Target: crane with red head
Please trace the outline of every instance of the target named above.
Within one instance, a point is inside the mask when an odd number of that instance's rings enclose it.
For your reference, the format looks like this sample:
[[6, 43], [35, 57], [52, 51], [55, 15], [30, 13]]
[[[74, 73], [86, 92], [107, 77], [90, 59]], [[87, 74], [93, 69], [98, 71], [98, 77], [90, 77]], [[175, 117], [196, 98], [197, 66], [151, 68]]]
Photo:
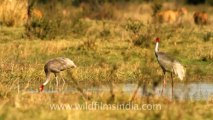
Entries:
[[172, 82], [171, 81], [172, 87], [172, 98], [173, 96], [173, 74], [177, 75], [180, 80], [184, 80], [183, 79], [185, 76], [185, 71], [186, 73], [185, 69], [181, 63], [177, 60], [163, 52], [159, 52], [159, 48], [160, 38], [157, 37], [155, 40], [156, 42], [155, 51], [155, 55], [160, 66], [163, 72], [163, 80], [164, 82], [162, 90], [161, 94], [162, 92], [163, 94], [163, 90], [166, 86], [166, 81], [165, 77], [166, 73], [170, 73]]

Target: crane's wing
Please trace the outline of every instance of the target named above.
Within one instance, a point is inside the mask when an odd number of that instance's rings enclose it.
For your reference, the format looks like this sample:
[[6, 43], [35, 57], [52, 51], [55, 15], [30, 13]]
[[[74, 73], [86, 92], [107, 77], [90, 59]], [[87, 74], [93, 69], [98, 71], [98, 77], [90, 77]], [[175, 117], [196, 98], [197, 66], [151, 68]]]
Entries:
[[59, 65], [58, 68], [61, 72], [62, 71], [66, 69], [73, 68], [71, 67], [76, 67], [76, 66], [73, 61], [68, 58], [60, 57], [58, 58], [56, 58]]
[[166, 53], [162, 52], [158, 52], [156, 53], [157, 59], [160, 65], [163, 69], [167, 71], [172, 72], [173, 64], [173, 63], [175, 60], [175, 59], [167, 55]]
[[48, 73], [48, 71], [51, 72], [55, 73], [59, 73], [59, 72], [73, 67], [77, 67], [76, 66], [73, 61], [67, 58], [61, 57], [57, 57], [59, 58], [55, 58], [50, 60], [46, 63], [44, 67], [45, 73]]
[[161, 52], [157, 52], [159, 53], [156, 53], [157, 58], [160, 65], [164, 70], [168, 71], [173, 72], [178, 76], [180, 80], [184, 80], [183, 79], [185, 76], [185, 69], [180, 63], [180, 62], [170, 56], [165, 53]]
[[173, 69], [176, 75], [179, 75], [177, 76], [181, 79], [179, 80], [183, 80], [183, 79], [185, 76], [185, 68], [177, 61], [176, 60], [173, 64]]

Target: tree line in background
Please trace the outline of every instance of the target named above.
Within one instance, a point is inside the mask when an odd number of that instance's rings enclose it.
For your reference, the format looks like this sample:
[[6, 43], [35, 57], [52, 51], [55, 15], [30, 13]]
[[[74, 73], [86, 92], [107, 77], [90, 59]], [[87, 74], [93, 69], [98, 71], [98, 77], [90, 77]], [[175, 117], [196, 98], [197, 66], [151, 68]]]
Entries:
[[[0, 5], [0, 26], [6, 26], [10, 27], [17, 26], [25, 26], [25, 32], [24, 36], [31, 38], [52, 39], [56, 38], [57, 36], [64, 37], [73, 33], [79, 35], [83, 33], [89, 25], [85, 22], [80, 19], [83, 18], [88, 18], [98, 20], [115, 20], [120, 19], [118, 15], [122, 16], [122, 13], [118, 13], [118, 9], [122, 8], [122, 9], [128, 6], [130, 2], [148, 2], [153, 3], [151, 8], [153, 12], [151, 16], [155, 16], [159, 11], [163, 2], [172, 2], [172, 0], [13, 0], [13, 2], [6, 0], [0, 0], [1, 4]], [[205, 3], [205, 4], [209, 3], [213, 6], [213, 0], [173, 0], [173, 2], [180, 3], [198, 4]], [[108, 34], [110, 32], [105, 31], [104, 34]]]
[[[59, 2], [71, 4], [77, 6], [81, 4], [82, 3], [96, 4], [109, 3], [125, 2], [181, 2], [183, 3], [196, 5], [201, 4], [206, 4], [204, 3], [208, 4], [213, 5], [213, 0], [51, 0], [52, 3], [53, 2], [57, 2], [55, 1]], [[48, 0], [38, 0], [39, 3], [49, 3], [50, 1]]]

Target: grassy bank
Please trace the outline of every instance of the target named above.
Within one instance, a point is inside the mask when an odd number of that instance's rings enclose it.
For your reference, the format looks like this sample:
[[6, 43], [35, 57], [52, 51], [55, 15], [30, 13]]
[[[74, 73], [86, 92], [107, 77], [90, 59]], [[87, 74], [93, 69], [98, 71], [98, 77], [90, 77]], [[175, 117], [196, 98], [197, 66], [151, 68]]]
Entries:
[[[177, 58], [187, 69], [187, 75], [185, 81], [212, 81], [212, 63], [213, 59], [212, 48], [212, 36], [206, 41], [204, 40], [208, 33], [212, 34], [210, 29], [207, 25], [203, 27], [195, 26], [192, 28], [173, 27], [163, 26], [158, 27], [145, 25], [141, 28], [145, 36], [150, 34], [148, 32], [150, 31], [151, 36], [146, 36], [151, 39], [143, 41], [142, 40], [147, 38], [135, 37], [137, 38], [132, 40], [131, 32], [127, 32], [123, 27], [123, 22], [120, 26], [118, 23], [106, 22], [107, 28], [101, 27], [100, 30], [96, 30], [95, 26], [99, 27], [103, 25], [102, 21], [97, 22], [91, 20], [83, 22], [88, 22], [93, 25], [91, 29], [95, 29], [95, 31], [91, 30], [94, 34], [77, 37], [72, 37], [72, 35], [65, 39], [47, 40], [31, 40], [22, 38], [22, 29], [6, 28], [1, 29], [2, 38], [1, 45], [1, 52], [0, 56], [1, 58], [2, 74], [4, 74], [1, 79], [8, 81], [15, 76], [14, 79], [23, 78], [21, 82], [25, 83], [29, 80], [33, 82], [32, 86], [38, 86], [44, 79], [43, 66], [47, 60], [55, 57], [62, 56], [70, 58], [79, 66], [76, 70], [76, 76], [79, 81], [83, 81], [92, 84], [100, 84], [107, 81], [109, 78], [114, 80], [118, 82], [136, 82], [142, 78], [146, 78], [150, 80], [159, 80], [162, 72], [156, 60], [154, 53], [154, 45], [155, 47], [154, 38], [159, 35], [161, 39], [160, 50], [164, 51]], [[110, 34], [106, 37], [99, 36], [104, 29], [108, 29]], [[113, 70], [113, 66], [116, 66], [115, 74], [112, 79], [108, 74]], [[143, 42], [137, 45], [135, 41]], [[198, 30], [203, 29], [202, 32]]]

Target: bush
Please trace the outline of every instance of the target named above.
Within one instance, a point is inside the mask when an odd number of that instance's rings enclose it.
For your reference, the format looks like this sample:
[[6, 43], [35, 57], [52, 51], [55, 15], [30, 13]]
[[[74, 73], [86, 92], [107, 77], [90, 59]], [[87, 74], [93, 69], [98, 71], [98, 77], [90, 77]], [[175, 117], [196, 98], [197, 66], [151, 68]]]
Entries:
[[57, 21], [52, 21], [45, 19], [38, 20], [34, 19], [35, 20], [32, 20], [25, 25], [25, 35], [30, 38], [34, 38], [47, 39], [53, 39], [60, 33], [59, 31], [60, 27], [60, 23]]
[[132, 32], [134, 34], [138, 34], [139, 33], [141, 29], [144, 25], [141, 21], [138, 21], [130, 19], [126, 22], [128, 23], [124, 26], [126, 30]]
[[152, 16], [156, 16], [157, 13], [161, 10], [162, 6], [162, 4], [158, 3], [154, 3], [152, 6], [153, 13]]
[[[123, 2], [128, 2], [131, 0], [72, 0], [72, 4], [76, 6], [78, 6], [82, 3], [88, 3], [92, 5], [97, 4], [110, 3]], [[140, 1], [138, 2], [143, 1], [145, 0], [143, 0], [133, 0], [136, 1]]]
[[108, 19], [112, 19], [116, 17], [115, 12], [115, 6], [113, 6], [113, 5], [109, 3], [99, 4], [89, 4], [85, 3], [87, 4], [82, 4], [81, 6], [83, 10], [83, 16], [93, 19], [99, 19], [97, 20]]
[[[135, 46], [141, 46], [139, 47], [149, 48], [151, 45], [150, 41], [152, 37], [151, 37], [153, 33], [153, 32], [150, 31], [153, 29], [152, 26], [150, 26], [146, 27], [141, 21], [133, 20], [129, 19], [126, 25], [124, 26], [127, 31], [131, 33], [131, 37], [132, 41]], [[148, 29], [143, 29], [146, 28]]]
[[189, 4], [195, 4], [193, 5], [201, 4], [205, 3], [206, 0], [187, 0], [186, 2]]
[[134, 39], [133, 40], [134, 45], [136, 46], [140, 46], [146, 48], [150, 48], [151, 44], [150, 42], [151, 38], [150, 36], [144, 35], [140, 34], [142, 35], [140, 35]]
[[206, 3], [213, 6], [213, 0], [206, 0]]

